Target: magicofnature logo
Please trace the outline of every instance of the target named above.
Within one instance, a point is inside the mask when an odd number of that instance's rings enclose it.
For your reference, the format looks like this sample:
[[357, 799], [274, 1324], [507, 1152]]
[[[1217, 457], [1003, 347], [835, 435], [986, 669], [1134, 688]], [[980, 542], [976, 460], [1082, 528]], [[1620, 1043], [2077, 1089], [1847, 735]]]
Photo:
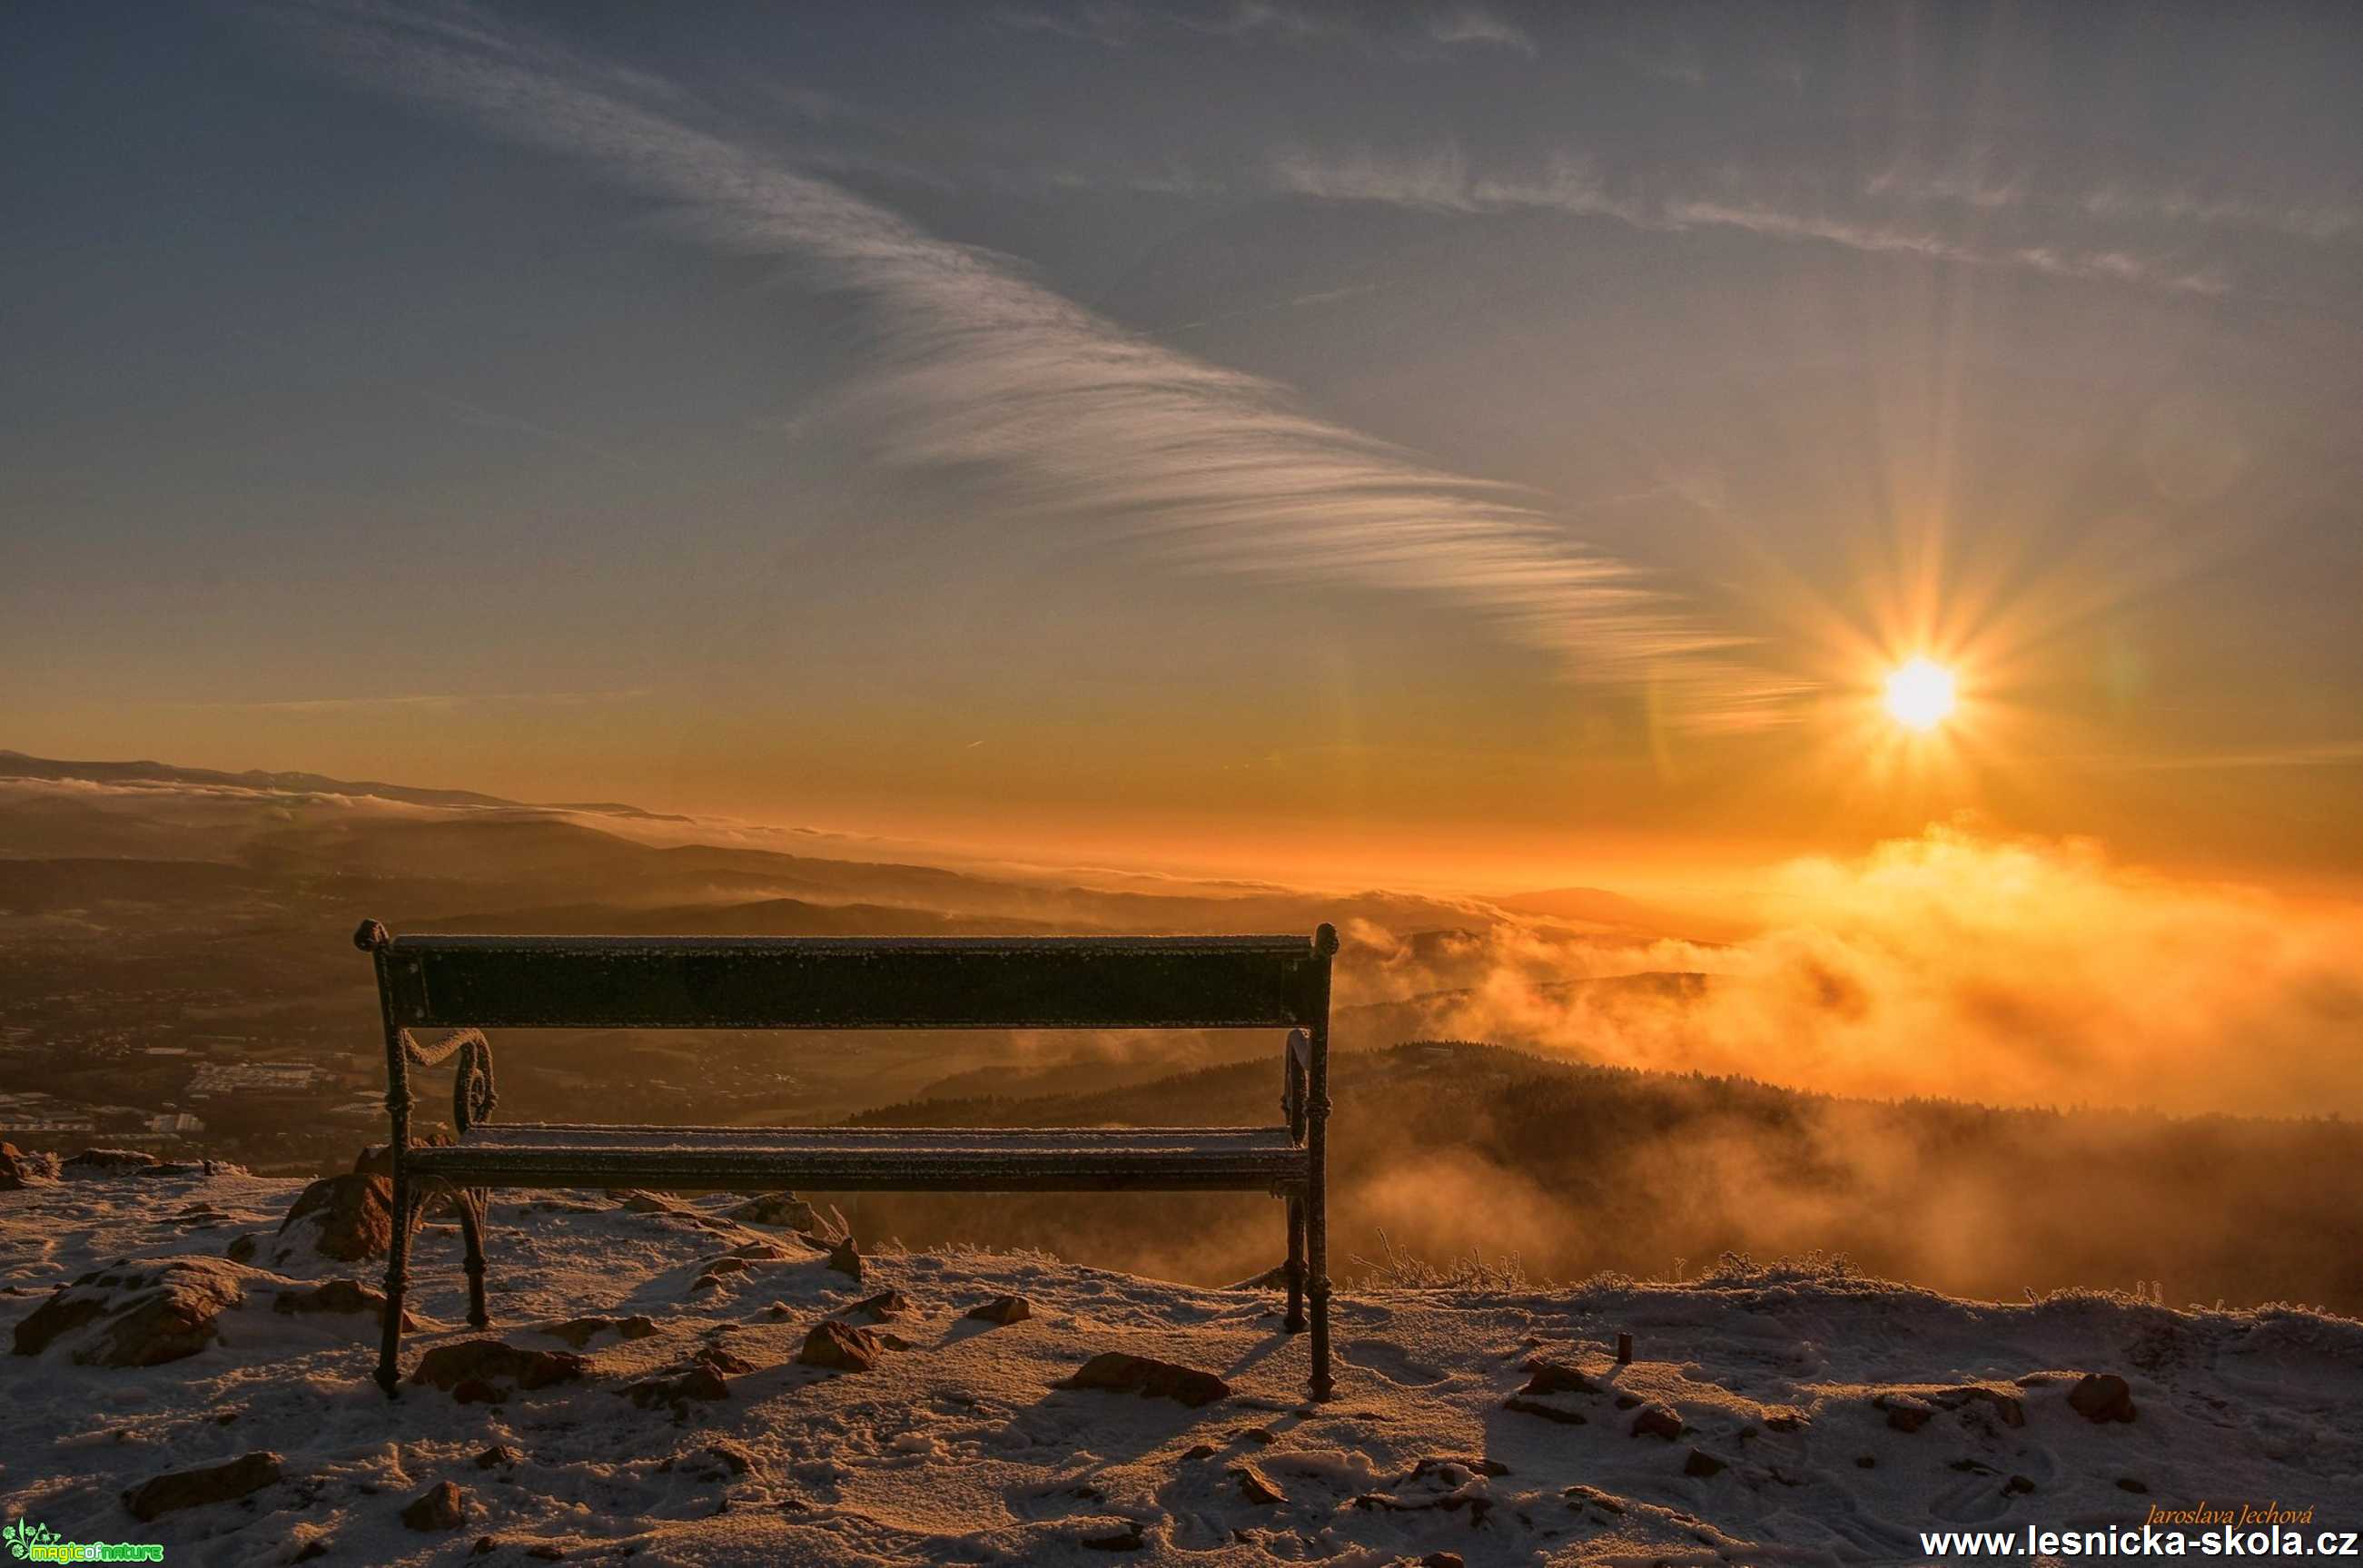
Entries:
[[5, 1540], [12, 1558], [39, 1562], [161, 1562], [165, 1551], [160, 1544], [113, 1542], [82, 1542], [62, 1540], [56, 1532], [35, 1521], [13, 1520], [0, 1533], [0, 1540]]

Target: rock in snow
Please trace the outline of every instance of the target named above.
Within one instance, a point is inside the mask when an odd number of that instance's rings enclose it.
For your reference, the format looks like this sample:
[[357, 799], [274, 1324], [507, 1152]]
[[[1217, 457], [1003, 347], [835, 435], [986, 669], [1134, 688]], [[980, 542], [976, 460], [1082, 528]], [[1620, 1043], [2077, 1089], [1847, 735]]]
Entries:
[[726, 1211], [726, 1217], [739, 1222], [787, 1229], [831, 1245], [847, 1238], [850, 1232], [842, 1214], [833, 1207], [823, 1212], [791, 1192], [776, 1192], [758, 1195]]
[[1241, 1495], [1250, 1503], [1264, 1505], [1285, 1504], [1287, 1496], [1252, 1464], [1241, 1464], [1234, 1471], [1239, 1483]]
[[2129, 1386], [2124, 1378], [2112, 1373], [2083, 1376], [2069, 1396], [2069, 1402], [2075, 1410], [2095, 1423], [2131, 1422], [2136, 1419], [2136, 1411]]
[[307, 1186], [294, 1203], [270, 1247], [274, 1267], [301, 1266], [308, 1258], [322, 1257], [349, 1263], [386, 1256], [392, 1235], [391, 1182], [384, 1176], [372, 1174], [346, 1174], [320, 1179]]
[[[283, 1288], [274, 1295], [273, 1310], [281, 1314], [324, 1312], [364, 1315], [382, 1326], [387, 1300], [381, 1291], [349, 1278], [337, 1278], [313, 1287]], [[420, 1325], [407, 1309], [403, 1315], [405, 1330], [416, 1330]]]
[[527, 1391], [560, 1383], [579, 1380], [584, 1374], [587, 1364], [582, 1356], [567, 1353], [516, 1347], [496, 1339], [477, 1338], [434, 1346], [421, 1356], [408, 1381], [449, 1390], [470, 1382], [513, 1382]]
[[[493, 1333], [467, 1331], [458, 1233], [430, 1226], [415, 1245], [404, 1398], [389, 1402], [373, 1385], [375, 1282], [315, 1250], [273, 1274], [220, 1258], [216, 1238], [158, 1219], [189, 1214], [267, 1231], [303, 1185], [216, 1171], [50, 1182], [0, 1193], [0, 1323], [28, 1353], [8, 1364], [0, 1458], [11, 1510], [71, 1540], [161, 1541], [171, 1562], [449, 1562], [488, 1540], [490, 1559], [869, 1568], [954, 1562], [1413, 1565], [1910, 1561], [1919, 1529], [2141, 1520], [2153, 1498], [2347, 1496], [2363, 1464], [2363, 1430], [2338, 1413], [2363, 1407], [2363, 1324], [2303, 1311], [2180, 1312], [2085, 1292], [2038, 1304], [1983, 1305], [1862, 1279], [1767, 1269], [1685, 1285], [1603, 1284], [1510, 1296], [1340, 1290], [1337, 1399], [1306, 1402], [1306, 1341], [1279, 1330], [1277, 1292], [1189, 1288], [1028, 1257], [887, 1252], [862, 1260], [905, 1348], [849, 1376], [796, 1364], [817, 1322], [829, 1344], [892, 1346], [819, 1251], [755, 1257], [762, 1291], [679, 1292], [712, 1256], [732, 1198], [682, 1198], [651, 1217], [577, 1194], [495, 1196]], [[1004, 1296], [1032, 1303], [1023, 1331], [984, 1331], [965, 1310]], [[2180, 1353], [2163, 1372], [2127, 1353], [2169, 1321]], [[1639, 1325], [1650, 1358], [1615, 1364], [1607, 1347]], [[1914, 1434], [1888, 1425], [1901, 1409], [1923, 1416]]]
[[1032, 1314], [1030, 1303], [1022, 1296], [1003, 1295], [971, 1309], [963, 1316], [970, 1320], [1006, 1326], [1028, 1320]]
[[796, 1358], [799, 1364], [849, 1372], [868, 1372], [876, 1365], [883, 1346], [870, 1331], [825, 1319], [811, 1329]]
[[893, 1320], [913, 1310], [914, 1303], [898, 1290], [889, 1289], [863, 1300], [849, 1310], [867, 1315], [874, 1321]]
[[242, 1498], [281, 1480], [283, 1462], [277, 1452], [252, 1452], [227, 1463], [161, 1474], [124, 1493], [123, 1505], [134, 1518], [149, 1523], [170, 1512]]
[[1567, 1394], [1597, 1394], [1600, 1386], [1576, 1368], [1559, 1363], [1541, 1361], [1532, 1364], [1532, 1376], [1518, 1393], [1526, 1396], [1547, 1396]]
[[151, 1266], [124, 1263], [86, 1273], [46, 1300], [15, 1327], [14, 1350], [17, 1355], [36, 1355], [61, 1339], [72, 1345], [72, 1359], [78, 1364], [124, 1367], [150, 1366], [197, 1354], [216, 1339], [219, 1316], [244, 1299], [244, 1281], [256, 1273], [227, 1260], [182, 1256]]
[[1588, 1424], [1589, 1418], [1581, 1412], [1548, 1405], [1537, 1400], [1514, 1395], [1503, 1401], [1503, 1408], [1507, 1410], [1537, 1416], [1559, 1424], [1578, 1426]]
[[1093, 1356], [1081, 1369], [1057, 1386], [1065, 1388], [1135, 1392], [1145, 1397], [1168, 1397], [1187, 1407], [1197, 1408], [1228, 1397], [1230, 1386], [1215, 1375], [1165, 1361], [1117, 1352], [1107, 1352]]
[[141, 1151], [91, 1148], [64, 1159], [61, 1173], [66, 1179], [99, 1179], [137, 1174], [160, 1165], [157, 1156]]
[[1680, 1438], [1686, 1429], [1681, 1418], [1672, 1411], [1660, 1406], [1652, 1405], [1642, 1408], [1636, 1416], [1629, 1430], [1632, 1437], [1653, 1436], [1670, 1441]]
[[18, 1190], [36, 1182], [57, 1179], [60, 1173], [55, 1155], [28, 1154], [10, 1143], [0, 1141], [0, 1191]]
[[602, 1333], [613, 1331], [626, 1341], [651, 1337], [659, 1331], [653, 1320], [644, 1314], [619, 1319], [594, 1315], [574, 1317], [567, 1320], [542, 1323], [534, 1331], [560, 1339], [578, 1350], [583, 1349], [592, 1339]]
[[401, 1520], [408, 1529], [418, 1531], [446, 1531], [457, 1529], [465, 1522], [467, 1512], [467, 1496], [454, 1482], [442, 1481], [423, 1493], [402, 1510]]

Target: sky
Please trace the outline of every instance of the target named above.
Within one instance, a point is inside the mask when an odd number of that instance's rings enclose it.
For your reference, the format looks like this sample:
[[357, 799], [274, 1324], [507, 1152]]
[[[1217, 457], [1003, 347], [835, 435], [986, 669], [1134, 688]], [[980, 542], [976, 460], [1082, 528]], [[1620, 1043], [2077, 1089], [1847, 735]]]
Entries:
[[[2363, 14], [2344, 7], [1308, 6], [1234, 3], [992, 6], [13, 6], [0, 22], [0, 262], [10, 371], [0, 379], [0, 745], [41, 755], [288, 768], [1191, 867], [1529, 888], [1859, 849], [1936, 822], [2100, 843], [2133, 861], [2313, 886], [2363, 878]], [[1954, 673], [1958, 710], [1924, 735], [1882, 709], [1887, 673], [1918, 656]]]

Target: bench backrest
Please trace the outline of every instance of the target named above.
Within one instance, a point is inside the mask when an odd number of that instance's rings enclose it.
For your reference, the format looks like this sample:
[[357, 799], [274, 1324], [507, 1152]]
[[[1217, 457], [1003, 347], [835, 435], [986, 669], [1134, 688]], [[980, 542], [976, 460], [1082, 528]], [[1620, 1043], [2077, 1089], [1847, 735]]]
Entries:
[[1325, 924], [1313, 937], [771, 938], [404, 935], [375, 948], [389, 1026], [395, 1028], [889, 1029], [1304, 1028], [1326, 1039], [1335, 930]]

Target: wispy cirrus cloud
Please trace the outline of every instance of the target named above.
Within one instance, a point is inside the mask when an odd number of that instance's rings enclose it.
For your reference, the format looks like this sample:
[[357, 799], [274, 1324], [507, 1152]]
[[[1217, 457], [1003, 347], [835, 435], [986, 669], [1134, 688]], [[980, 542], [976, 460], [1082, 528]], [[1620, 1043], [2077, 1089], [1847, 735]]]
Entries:
[[2303, 238], [2324, 241], [2346, 238], [2363, 231], [2363, 207], [2338, 200], [2280, 202], [2228, 194], [2202, 193], [2185, 188], [2160, 188], [2109, 182], [2084, 193], [2078, 204], [2085, 213], [2102, 218], [2132, 217], [2163, 222], [2258, 228]]
[[1104, 1], [1071, 7], [1043, 8], [1005, 6], [994, 7], [989, 15], [996, 25], [1018, 31], [1044, 33], [1117, 48], [1126, 47], [1136, 35], [1141, 19], [1133, 6]]
[[429, 391], [420, 394], [460, 424], [482, 430], [505, 432], [526, 436], [542, 443], [609, 462], [630, 465], [633, 459], [620, 453], [529, 419], [480, 404], [470, 400]]
[[2111, 756], [2063, 760], [2104, 770], [2142, 771], [2202, 771], [2327, 767], [2363, 766], [2363, 741], [2324, 741], [2259, 748], [2154, 756]]
[[1533, 38], [1523, 27], [1483, 6], [1471, 3], [1380, 13], [1333, 5], [1315, 6], [1286, 0], [1216, 0], [1210, 4], [1136, 5], [1125, 0], [1085, 0], [1080, 4], [1044, 6], [999, 6], [988, 14], [995, 25], [1123, 50], [1159, 32], [1239, 39], [1338, 39], [1406, 55], [1422, 55], [1465, 46], [1504, 49], [1531, 57], [1539, 53]]
[[461, 15], [319, 12], [321, 44], [368, 81], [465, 113], [499, 134], [578, 160], [667, 207], [685, 233], [719, 252], [775, 258], [864, 307], [871, 361], [846, 400], [882, 460], [907, 469], [959, 473], [1002, 516], [1072, 525], [1085, 541], [1118, 541], [1199, 569], [1290, 581], [1378, 587], [1444, 600], [1476, 611], [1510, 638], [1549, 654], [1577, 680], [1651, 683], [1676, 711], [1703, 724], [1761, 722], [1789, 688], [1766, 682], [1730, 657], [1736, 639], [1703, 622], [1628, 564], [1582, 547], [1528, 494], [1432, 465], [1403, 447], [1309, 414], [1284, 386], [1198, 359], [1127, 331], [1029, 279], [1007, 259], [935, 237], [891, 211], [689, 116], [669, 94], [645, 92], [541, 41]]
[[2119, 282], [2210, 297], [2229, 292], [2221, 273], [2122, 248], [2090, 248], [2066, 244], [2002, 243], [1959, 237], [1935, 227], [1873, 215], [1818, 210], [1748, 195], [1647, 194], [1613, 188], [1592, 161], [1561, 156], [1533, 174], [1475, 173], [1459, 152], [1448, 149], [1417, 156], [1322, 155], [1298, 149], [1274, 155], [1267, 171], [1271, 187], [1282, 193], [1326, 200], [1369, 202], [1467, 214], [1537, 210], [1610, 219], [1644, 231], [1729, 229], [1774, 239], [1818, 242], [1864, 253], [1909, 256], [1958, 265], [2016, 269], [2061, 277]]
[[1500, 47], [1533, 57], [1539, 52], [1534, 39], [1525, 29], [1502, 16], [1480, 6], [1471, 5], [1456, 6], [1432, 15], [1426, 23], [1429, 37], [1442, 45], [1464, 44]]
[[1902, 160], [1862, 182], [1866, 196], [1914, 205], [1966, 206], [1990, 212], [2029, 208], [2110, 224], [2148, 226], [2158, 228], [2235, 228], [2318, 242], [2338, 241], [2363, 235], [2363, 208], [2348, 198], [2320, 193], [2296, 193], [2155, 182], [2124, 177], [2081, 178], [2043, 177], [2025, 168], [2002, 177], [1989, 166], [1992, 160], [1981, 149], [1946, 165]]
[[404, 710], [447, 712], [471, 708], [550, 706], [567, 707], [638, 700], [653, 694], [648, 687], [603, 690], [470, 693], [463, 692], [344, 696], [268, 700], [221, 700], [159, 704], [164, 708], [181, 711], [231, 711], [300, 714]]

